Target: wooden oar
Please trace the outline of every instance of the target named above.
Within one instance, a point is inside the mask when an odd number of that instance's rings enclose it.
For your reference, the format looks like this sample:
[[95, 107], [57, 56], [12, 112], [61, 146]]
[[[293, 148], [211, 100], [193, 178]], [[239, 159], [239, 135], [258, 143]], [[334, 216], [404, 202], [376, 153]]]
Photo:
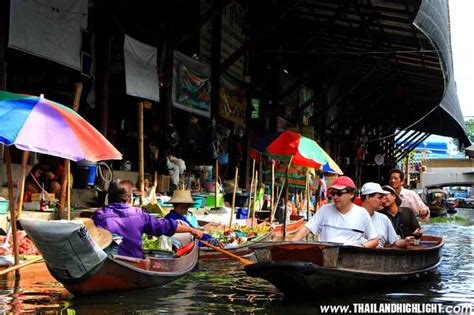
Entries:
[[201, 239], [201, 243], [206, 246], [211, 248], [224, 254], [228, 256], [238, 260], [245, 265], [254, 264], [254, 262], [250, 260], [244, 258], [234, 254], [230, 252], [220, 248], [221, 247], [214, 246], [205, 241], [202, 241]]
[[43, 259], [43, 257], [42, 256], [38, 256], [27, 261], [25, 263], [19, 264], [12, 266], [0, 271], [0, 276], [8, 273], [19, 269], [29, 265], [33, 263], [37, 262]]

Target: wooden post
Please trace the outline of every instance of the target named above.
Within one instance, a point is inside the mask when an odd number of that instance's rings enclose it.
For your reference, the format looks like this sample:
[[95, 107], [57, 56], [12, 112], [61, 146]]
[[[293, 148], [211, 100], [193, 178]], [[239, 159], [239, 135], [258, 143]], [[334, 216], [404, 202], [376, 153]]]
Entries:
[[22, 161], [21, 172], [20, 184], [17, 205], [17, 219], [21, 218], [23, 203], [25, 186], [26, 170], [28, 160], [29, 156], [29, 151], [23, 151]]
[[270, 223], [272, 223], [274, 219], [275, 209], [274, 197], [275, 195], [275, 184], [274, 186], [275, 178], [275, 161], [273, 160], [271, 160], [272, 165], [271, 168], [271, 208]]
[[238, 185], [238, 168], [236, 167], [235, 171], [234, 186], [232, 200], [231, 217], [230, 215], [229, 229], [233, 228], [232, 227], [232, 222], [235, 211], [235, 203], [236, 193]]
[[215, 209], [219, 208], [218, 207], [218, 177], [219, 179], [218, 172], [218, 161], [216, 158], [215, 163]]
[[254, 179], [255, 171], [255, 159], [253, 159], [252, 174], [251, 178], [250, 187], [248, 189], [249, 195], [248, 204], [249, 210], [248, 208], [249, 213], [251, 210], [250, 205], [251, 207], [252, 195], [252, 186], [253, 188], [255, 177]]
[[[68, 188], [70, 185], [70, 160], [66, 159], [64, 161], [64, 169], [66, 170], [66, 174], [63, 176], [61, 186], [61, 192], [60, 201], [58, 209], [58, 219], [64, 219], [64, 208], [65, 204], [70, 205], [70, 189]], [[82, 82], [75, 82], [74, 93], [73, 104], [72, 108], [76, 113], [79, 108], [82, 91], [83, 86]], [[70, 216], [70, 209], [68, 205], [67, 212], [66, 218]]]
[[306, 197], [306, 202], [307, 210], [306, 208], [307, 214], [307, 221], [309, 221], [310, 203], [311, 190], [310, 187], [310, 175], [308, 170], [307, 175], [307, 180]]
[[73, 105], [72, 109], [76, 112], [78, 112], [82, 90], [83, 86], [82, 82], [76, 82], [75, 85], [74, 97], [73, 101]]
[[291, 157], [286, 170], [285, 181], [286, 188], [285, 195], [284, 215], [283, 230], [283, 241], [287, 240], [286, 239], [286, 235], [287, 217], [287, 210], [288, 198], [289, 188], [288, 175], [292, 160], [293, 157]]
[[138, 106], [138, 138], [139, 168], [139, 186], [141, 199], [145, 198], [144, 197], [144, 148], [143, 119], [143, 115], [144, 103], [139, 101]]
[[13, 249], [15, 265], [19, 265], [18, 243], [17, 236], [16, 213], [14, 206], [13, 181], [12, 177], [11, 162], [11, 157], [9, 147], [5, 145], [5, 157], [7, 169], [8, 192], [9, 196], [10, 223], [11, 225], [12, 231]]

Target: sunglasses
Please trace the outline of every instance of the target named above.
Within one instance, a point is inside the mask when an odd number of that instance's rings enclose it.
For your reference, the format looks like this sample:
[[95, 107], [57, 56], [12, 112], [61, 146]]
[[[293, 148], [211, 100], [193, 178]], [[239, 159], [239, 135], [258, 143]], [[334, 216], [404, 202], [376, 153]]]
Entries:
[[340, 197], [344, 194], [348, 192], [345, 190], [342, 191], [337, 191], [339, 192], [332, 191], [328, 194], [331, 194], [329, 195], [333, 197], [337, 195], [339, 197]]

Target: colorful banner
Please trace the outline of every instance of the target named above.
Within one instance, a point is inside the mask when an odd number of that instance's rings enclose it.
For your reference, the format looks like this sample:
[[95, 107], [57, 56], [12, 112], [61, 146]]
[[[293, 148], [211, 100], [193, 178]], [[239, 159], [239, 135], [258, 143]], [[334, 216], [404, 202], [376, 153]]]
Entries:
[[210, 80], [211, 76], [211, 67], [179, 52], [175, 50], [174, 55], [173, 80], [172, 93], [172, 102], [175, 107], [206, 117], [210, 117], [210, 102], [211, 84]]
[[242, 88], [241, 88], [231, 79], [224, 75], [222, 75], [220, 79], [220, 89], [219, 112], [220, 116], [237, 124], [244, 126], [245, 124], [245, 119], [247, 103], [247, 99]]

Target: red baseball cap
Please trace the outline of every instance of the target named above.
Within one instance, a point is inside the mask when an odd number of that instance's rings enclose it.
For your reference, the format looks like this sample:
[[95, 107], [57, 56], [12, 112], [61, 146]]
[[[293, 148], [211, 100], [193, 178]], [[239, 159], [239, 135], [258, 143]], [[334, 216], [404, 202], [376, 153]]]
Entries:
[[337, 178], [329, 188], [330, 189], [342, 190], [348, 188], [350, 188], [355, 189], [356, 187], [352, 179], [346, 176], [341, 176]]

